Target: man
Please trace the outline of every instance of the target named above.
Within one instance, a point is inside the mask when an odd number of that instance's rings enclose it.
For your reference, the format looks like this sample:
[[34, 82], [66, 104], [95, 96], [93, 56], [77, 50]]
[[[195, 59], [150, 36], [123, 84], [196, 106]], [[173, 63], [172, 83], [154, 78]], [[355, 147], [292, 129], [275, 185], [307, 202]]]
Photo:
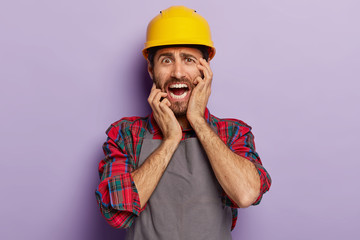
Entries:
[[153, 112], [150, 116], [143, 118], [138, 117], [124, 118], [112, 124], [107, 131], [108, 138], [103, 147], [106, 158], [99, 163], [101, 181], [96, 192], [97, 198], [102, 214], [114, 228], [129, 228], [126, 239], [231, 239], [231, 230], [235, 227], [237, 216], [237, 208], [258, 204], [271, 183], [270, 177], [263, 167], [259, 157], [255, 150], [251, 128], [243, 122], [235, 119], [220, 119], [210, 114], [206, 106], [211, 92], [212, 73], [209, 62], [214, 56], [215, 52], [207, 21], [194, 11], [182, 6], [175, 6], [164, 10], [148, 24], [147, 39], [143, 53], [148, 63], [148, 72], [154, 82], [148, 100]]

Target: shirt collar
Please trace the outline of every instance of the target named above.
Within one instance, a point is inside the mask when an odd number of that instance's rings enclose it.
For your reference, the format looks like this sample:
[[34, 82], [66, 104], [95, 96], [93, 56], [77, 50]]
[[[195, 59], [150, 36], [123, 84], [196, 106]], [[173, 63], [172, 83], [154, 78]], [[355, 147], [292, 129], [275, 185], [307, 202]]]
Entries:
[[[154, 112], [152, 112], [149, 117], [147, 121], [147, 128], [151, 134], [154, 134], [160, 132], [160, 129], [154, 118], [153, 113]], [[210, 112], [207, 107], [205, 110], [204, 116], [207, 123], [210, 124]]]

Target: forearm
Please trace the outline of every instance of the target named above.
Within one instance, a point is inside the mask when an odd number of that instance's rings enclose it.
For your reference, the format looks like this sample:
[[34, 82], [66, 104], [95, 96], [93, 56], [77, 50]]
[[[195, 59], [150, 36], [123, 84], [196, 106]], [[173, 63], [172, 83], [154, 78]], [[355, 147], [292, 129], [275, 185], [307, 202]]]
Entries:
[[179, 141], [173, 140], [164, 140], [160, 146], [148, 157], [140, 167], [131, 173], [132, 176], [139, 194], [141, 208], [143, 208], [149, 199], [158, 184], [174, 153], [177, 148]]
[[211, 128], [203, 118], [199, 119], [190, 122], [208, 157], [213, 170], [218, 181], [227, 195], [240, 207], [248, 207], [255, 201], [260, 193], [260, 177], [254, 164], [250, 161], [232, 152]]

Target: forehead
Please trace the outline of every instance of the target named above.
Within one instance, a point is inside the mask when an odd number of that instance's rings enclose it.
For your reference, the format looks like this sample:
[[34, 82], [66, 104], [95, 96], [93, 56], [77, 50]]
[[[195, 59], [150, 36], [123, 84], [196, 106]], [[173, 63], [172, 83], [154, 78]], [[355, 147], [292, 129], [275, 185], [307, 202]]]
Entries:
[[156, 51], [155, 57], [160, 55], [161, 54], [172, 54], [174, 55], [182, 53], [193, 55], [195, 57], [200, 58], [202, 57], [202, 53], [199, 49], [190, 47], [178, 46], [173, 47], [173, 46], [171, 47], [167, 47], [160, 49]]

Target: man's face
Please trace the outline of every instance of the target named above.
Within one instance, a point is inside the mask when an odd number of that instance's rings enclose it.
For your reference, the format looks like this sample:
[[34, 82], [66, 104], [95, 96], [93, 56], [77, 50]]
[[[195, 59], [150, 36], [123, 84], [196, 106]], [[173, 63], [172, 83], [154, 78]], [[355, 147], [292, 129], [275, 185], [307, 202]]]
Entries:
[[202, 55], [201, 51], [195, 48], [181, 47], [170, 47], [168, 48], [164, 48], [157, 51], [154, 57], [154, 63], [152, 69], [148, 62], [148, 66], [149, 74], [158, 88], [167, 93], [167, 98], [171, 104], [170, 108], [177, 117], [186, 115], [188, 103], [191, 93], [195, 86], [193, 83], [195, 78], [202, 75], [197, 66]]

